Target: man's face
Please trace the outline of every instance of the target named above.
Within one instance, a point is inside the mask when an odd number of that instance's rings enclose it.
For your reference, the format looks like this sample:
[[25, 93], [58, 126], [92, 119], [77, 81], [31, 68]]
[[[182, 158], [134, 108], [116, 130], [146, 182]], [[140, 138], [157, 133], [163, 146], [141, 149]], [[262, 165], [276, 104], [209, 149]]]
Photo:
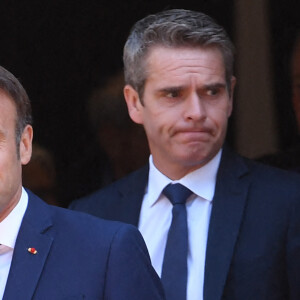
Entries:
[[18, 158], [16, 147], [16, 138], [15, 134], [16, 118], [16, 108], [14, 103], [7, 95], [7, 94], [0, 90], [0, 222], [4, 219], [19, 201], [21, 193], [21, 165], [25, 164], [29, 161], [31, 153], [32, 127], [28, 125], [24, 130], [20, 143], [19, 152], [20, 150], [20, 158]]
[[[172, 179], [178, 179], [190, 172], [204, 165], [215, 156], [223, 144], [226, 133], [228, 119], [232, 110], [232, 99], [229, 95], [226, 85], [224, 64], [221, 52], [215, 48], [177, 48], [155, 47], [150, 51], [147, 61], [147, 77], [142, 101], [142, 105], [135, 90], [131, 86], [126, 86], [124, 91], [130, 115], [136, 123], [140, 123], [144, 126], [155, 166], [163, 173]], [[232, 95], [235, 82], [232, 78]]]

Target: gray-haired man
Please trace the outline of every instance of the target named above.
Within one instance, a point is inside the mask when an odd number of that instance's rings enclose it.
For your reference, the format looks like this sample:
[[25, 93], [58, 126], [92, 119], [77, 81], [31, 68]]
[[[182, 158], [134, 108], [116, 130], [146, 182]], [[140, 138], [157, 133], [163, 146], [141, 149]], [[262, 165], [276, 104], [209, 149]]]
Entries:
[[[124, 221], [138, 226], [147, 244], [154, 268], [162, 278], [168, 300], [269, 299], [300, 299], [300, 177], [261, 165], [238, 156], [224, 145], [228, 120], [232, 111], [233, 92], [236, 80], [233, 74], [233, 46], [224, 29], [204, 13], [175, 9], [148, 16], [134, 24], [124, 48], [125, 85], [124, 93], [130, 117], [135, 122], [144, 126], [151, 153], [148, 166], [85, 198], [71, 204], [71, 208], [85, 211], [104, 218]], [[183, 201], [175, 198], [184, 193], [188, 197]]]

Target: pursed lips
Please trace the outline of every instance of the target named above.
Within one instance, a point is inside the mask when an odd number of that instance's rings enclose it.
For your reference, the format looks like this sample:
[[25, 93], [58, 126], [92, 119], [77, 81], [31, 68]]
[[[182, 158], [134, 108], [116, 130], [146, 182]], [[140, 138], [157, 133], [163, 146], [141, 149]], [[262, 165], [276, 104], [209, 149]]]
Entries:
[[211, 130], [207, 129], [208, 128], [202, 129], [204, 128], [200, 129], [190, 128], [192, 129], [180, 129], [176, 131], [175, 130], [174, 136], [176, 135], [183, 139], [186, 142], [193, 142], [206, 141], [213, 135]]

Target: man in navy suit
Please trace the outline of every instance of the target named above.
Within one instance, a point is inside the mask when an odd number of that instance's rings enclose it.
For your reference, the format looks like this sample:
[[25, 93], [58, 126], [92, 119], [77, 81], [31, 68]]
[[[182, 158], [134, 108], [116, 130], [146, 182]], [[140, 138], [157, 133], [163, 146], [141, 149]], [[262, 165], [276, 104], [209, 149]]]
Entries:
[[164, 298], [159, 278], [152, 267], [146, 247], [140, 234], [136, 228], [127, 224], [102, 220], [82, 213], [48, 205], [32, 193], [22, 187], [21, 173], [23, 165], [29, 162], [31, 154], [33, 131], [31, 124], [31, 113], [30, 102], [24, 89], [15, 77], [4, 68], [0, 67], [0, 247], [0, 299], [9, 300], [23, 300], [36, 299], [40, 300], [79, 299], [110, 299], [120, 300], [137, 299], [160, 300]]
[[[297, 174], [292, 174], [262, 165], [241, 157], [234, 153], [224, 144], [228, 119], [232, 111], [233, 93], [236, 80], [233, 74], [233, 46], [224, 29], [208, 16], [199, 12], [180, 10], [170, 10], [148, 16], [135, 24], [124, 47], [125, 88], [124, 93], [130, 117], [134, 122], [144, 125], [151, 153], [148, 165], [90, 196], [72, 203], [70, 208], [84, 211], [103, 218], [122, 221], [138, 226], [144, 237], [155, 269], [160, 276], [164, 267], [164, 250], [169, 242], [168, 233], [172, 218], [172, 205], [164, 191], [171, 184], [181, 184], [192, 192], [185, 204], [188, 232], [187, 279], [186, 295], [181, 300], [217, 300], [222, 299], [237, 300], [273, 300], [300, 299], [300, 180]], [[173, 253], [177, 250], [174, 244]]]

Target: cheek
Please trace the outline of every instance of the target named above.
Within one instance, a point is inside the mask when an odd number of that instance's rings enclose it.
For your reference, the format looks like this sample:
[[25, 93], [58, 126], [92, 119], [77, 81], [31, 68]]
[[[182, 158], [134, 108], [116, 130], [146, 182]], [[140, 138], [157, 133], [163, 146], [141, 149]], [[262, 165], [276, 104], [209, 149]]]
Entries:
[[159, 120], [155, 119], [157, 120], [153, 119], [155, 120], [146, 120], [144, 123], [144, 128], [148, 137], [149, 138], [153, 140], [159, 139], [159, 138], [164, 130], [164, 126], [161, 124], [160, 124]]
[[6, 155], [6, 158], [0, 160], [0, 184], [4, 184], [6, 189], [10, 188], [10, 186], [16, 184], [21, 176], [22, 169], [20, 164], [18, 164], [16, 158], [12, 158], [11, 156], [7, 157]]
[[215, 109], [217, 108], [212, 109], [210, 115], [209, 113], [210, 118], [209, 119], [213, 120], [213, 123], [218, 127], [224, 127], [225, 124], [225, 127], [227, 123], [231, 113], [231, 109], [229, 106], [225, 106], [225, 105]]
[[157, 107], [154, 109], [149, 109], [146, 111], [144, 111], [143, 117], [143, 121], [144, 127], [148, 129], [149, 130], [156, 132], [161, 132], [165, 130], [168, 126], [172, 124], [172, 117], [174, 120], [175, 112], [171, 110], [168, 110], [170, 111]]

